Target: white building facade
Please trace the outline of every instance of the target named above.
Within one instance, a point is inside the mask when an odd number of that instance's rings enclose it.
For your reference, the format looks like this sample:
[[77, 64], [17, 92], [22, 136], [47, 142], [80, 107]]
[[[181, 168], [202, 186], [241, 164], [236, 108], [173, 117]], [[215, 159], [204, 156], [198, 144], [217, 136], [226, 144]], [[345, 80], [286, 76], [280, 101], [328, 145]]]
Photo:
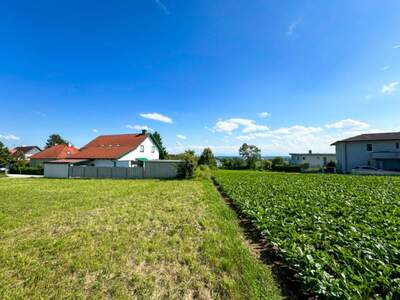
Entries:
[[328, 153], [314, 153], [313, 154], [311, 150], [307, 153], [290, 153], [291, 158], [290, 160], [290, 164], [293, 165], [297, 165], [297, 166], [306, 164], [311, 168], [321, 168], [325, 167], [328, 163], [332, 162], [336, 163], [336, 154]]

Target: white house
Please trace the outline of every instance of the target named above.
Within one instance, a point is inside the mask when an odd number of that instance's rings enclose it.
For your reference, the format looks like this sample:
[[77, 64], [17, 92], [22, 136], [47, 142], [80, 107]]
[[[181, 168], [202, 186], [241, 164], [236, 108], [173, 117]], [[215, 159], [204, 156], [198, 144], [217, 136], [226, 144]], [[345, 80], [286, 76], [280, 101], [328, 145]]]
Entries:
[[32, 156], [42, 151], [41, 150], [39, 147], [35, 146], [20, 146], [10, 149], [10, 151], [11, 155], [15, 157], [21, 154], [22, 155], [23, 155], [25, 160], [28, 161], [30, 160], [31, 156]]
[[312, 168], [321, 168], [325, 166], [330, 162], [335, 162], [336, 164], [336, 154], [328, 153], [314, 153], [313, 154], [311, 150], [307, 153], [290, 153], [291, 158], [290, 160], [290, 164], [293, 165], [300, 165], [307, 164]]
[[160, 147], [151, 135], [144, 130], [139, 134], [102, 135], [97, 137], [79, 150], [79, 151], [68, 158], [78, 160], [87, 160], [86, 164], [89, 165], [99, 167], [111, 167], [115, 166], [120, 167], [133, 167], [137, 165], [139, 161], [154, 160], [159, 160]]
[[383, 133], [363, 134], [338, 141], [332, 144], [336, 147], [337, 165], [337, 171], [346, 173], [359, 166], [369, 166], [384, 170], [395, 171], [400, 171], [400, 132], [392, 132], [390, 133]]

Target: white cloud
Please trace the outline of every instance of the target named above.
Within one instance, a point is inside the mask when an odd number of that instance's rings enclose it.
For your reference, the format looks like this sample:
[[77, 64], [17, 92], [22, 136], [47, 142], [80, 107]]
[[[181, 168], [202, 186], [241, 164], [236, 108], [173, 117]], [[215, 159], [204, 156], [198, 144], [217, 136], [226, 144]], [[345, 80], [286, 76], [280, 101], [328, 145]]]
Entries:
[[179, 139], [186, 140], [187, 138], [185, 135], [179, 134], [175, 136]]
[[168, 147], [167, 149], [169, 153], [180, 153], [188, 149], [190, 149], [194, 150], [198, 153], [200, 153], [207, 147], [211, 148], [215, 155], [216, 154], [236, 154], [237, 156], [237, 152], [240, 146], [240, 144], [234, 145], [208, 145], [210, 144], [203, 145], [199, 145], [195, 144], [191, 145], [183, 145], [178, 140], [175, 147]]
[[273, 133], [277, 134], [292, 135], [292, 134], [301, 135], [316, 133], [324, 131], [323, 130], [323, 128], [319, 127], [308, 127], [300, 125], [296, 125], [289, 127], [285, 127], [274, 130]]
[[45, 117], [48, 115], [46, 113], [39, 111], [34, 111], [34, 115], [35, 114], [41, 117]]
[[384, 71], [385, 71], [391, 68], [389, 67], [391, 66], [387, 65], [385, 66], [384, 66], [379, 70]]
[[141, 117], [154, 120], [167, 123], [173, 123], [173, 121], [170, 117], [163, 115], [159, 113], [153, 112], [155, 113], [141, 113], [140, 115]]
[[271, 114], [267, 112], [262, 112], [257, 115], [261, 118], [267, 118], [271, 116]]
[[268, 126], [256, 124], [255, 120], [240, 118], [230, 118], [232, 119], [218, 121], [214, 127], [214, 130], [218, 132], [227, 132], [229, 133], [239, 128], [240, 127], [242, 127], [242, 131], [243, 133], [247, 133], [259, 131], [265, 131], [270, 130]]
[[339, 129], [343, 130], [344, 129], [361, 130], [365, 129], [369, 127], [369, 124], [368, 124], [364, 122], [351, 119], [345, 119], [337, 122], [325, 125], [326, 128], [333, 129]]
[[169, 15], [170, 13], [169, 9], [166, 6], [161, 0], [155, 0], [155, 2], [158, 8], [164, 12], [165, 14]]
[[392, 82], [388, 84], [383, 86], [381, 92], [383, 94], [390, 94], [396, 91], [397, 89], [397, 85], [398, 87], [399, 83], [397, 80], [396, 82]]
[[98, 131], [98, 129], [92, 129], [91, 131], [95, 133], [99, 132]]
[[9, 134], [1, 135], [0, 133], [0, 139], [9, 140], [20, 140], [20, 137], [17, 136], [13, 134]]
[[149, 126], [143, 125], [126, 125], [126, 128], [131, 129], [142, 131], [141, 130], [153, 131], [153, 129], [148, 127]]
[[214, 127], [214, 129], [218, 132], [230, 132], [237, 129], [239, 126], [238, 124], [228, 121], [224, 121], [220, 120], [222, 121], [218, 121]]
[[294, 22], [290, 24], [286, 33], [288, 36], [292, 36], [294, 33], [298, 25], [298, 24], [297, 20], [296, 22]]
[[240, 141], [248, 141], [253, 140], [257, 138], [255, 135], [239, 135], [241, 136], [237, 136], [234, 138]]
[[394, 46], [391, 48], [395, 49], [399, 49], [400, 48], [400, 44]]

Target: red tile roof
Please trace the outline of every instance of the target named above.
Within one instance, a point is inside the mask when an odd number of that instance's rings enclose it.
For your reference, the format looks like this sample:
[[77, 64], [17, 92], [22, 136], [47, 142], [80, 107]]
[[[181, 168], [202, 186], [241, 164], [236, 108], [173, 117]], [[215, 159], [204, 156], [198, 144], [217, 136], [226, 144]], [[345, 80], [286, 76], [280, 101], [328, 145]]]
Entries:
[[118, 135], [105, 135], [99, 136], [80, 149], [79, 152], [71, 156], [71, 158], [78, 159], [117, 159], [126, 154], [132, 151], [138, 147], [149, 135], [147, 134], [122, 134]]
[[64, 145], [58, 145], [51, 147], [44, 150], [32, 156], [31, 155], [31, 159], [59, 159], [68, 158], [79, 151], [78, 149], [72, 146]]
[[386, 133], [377, 133], [363, 134], [348, 138], [343, 140], [337, 141], [331, 145], [335, 145], [336, 143], [345, 142], [369, 141], [375, 141], [396, 140], [400, 140], [400, 132], [390, 132]]
[[55, 164], [72, 164], [84, 162], [88, 161], [85, 159], [73, 159], [67, 158], [69, 159], [64, 159], [54, 160], [46, 162], [44, 163]]

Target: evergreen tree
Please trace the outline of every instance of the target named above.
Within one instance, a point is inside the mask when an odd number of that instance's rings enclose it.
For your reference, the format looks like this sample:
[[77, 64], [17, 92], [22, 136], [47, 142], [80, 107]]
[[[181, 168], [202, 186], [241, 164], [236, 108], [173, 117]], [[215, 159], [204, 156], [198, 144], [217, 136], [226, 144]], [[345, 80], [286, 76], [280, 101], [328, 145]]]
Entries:
[[155, 131], [152, 135], [153, 138], [160, 147], [160, 159], [166, 159], [166, 158], [168, 154], [165, 147], [164, 147], [161, 136], [159, 133], [160, 132]]
[[51, 134], [48, 139], [45, 147], [46, 149], [56, 145], [62, 145], [60, 144], [68, 145], [69, 142], [68, 141], [63, 139], [59, 134]]

